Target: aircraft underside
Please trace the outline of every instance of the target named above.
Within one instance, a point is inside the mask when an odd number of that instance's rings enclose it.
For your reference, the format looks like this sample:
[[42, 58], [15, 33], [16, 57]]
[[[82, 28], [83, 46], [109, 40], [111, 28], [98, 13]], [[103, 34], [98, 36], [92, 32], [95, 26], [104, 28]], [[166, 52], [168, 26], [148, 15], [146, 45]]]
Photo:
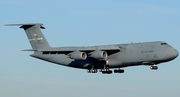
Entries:
[[[112, 63], [108, 61], [111, 61], [109, 57], [108, 59], [110, 60], [106, 61], [108, 60], [102, 60], [104, 59], [99, 60], [92, 58], [86, 58], [86, 60], [76, 60], [69, 58], [67, 58], [68, 56], [62, 54], [60, 55], [44, 55], [41, 53], [37, 54], [39, 53], [35, 53], [31, 55], [33, 57], [50, 62], [65, 66], [76, 68], [83, 69], [87, 69], [87, 72], [90, 73], [97, 73], [98, 71], [103, 73], [104, 74], [112, 74], [113, 72], [116, 73], [124, 73], [124, 70], [122, 68], [131, 66], [146, 65], [150, 66], [151, 70], [156, 70], [158, 69], [157, 64], [157, 62], [127, 62], [122, 63], [120, 59], [115, 63], [117, 64], [110, 64]], [[59, 59], [61, 60], [58, 60]], [[120, 63], [117, 63], [118, 62]], [[112, 70], [113, 69], [115, 70]]]

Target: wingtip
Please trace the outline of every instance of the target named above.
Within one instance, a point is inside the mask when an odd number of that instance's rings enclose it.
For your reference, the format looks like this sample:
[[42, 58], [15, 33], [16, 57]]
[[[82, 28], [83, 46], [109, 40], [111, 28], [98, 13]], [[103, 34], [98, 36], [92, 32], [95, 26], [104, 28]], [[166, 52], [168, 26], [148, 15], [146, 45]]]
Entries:
[[20, 50], [23, 51], [39, 51], [36, 49], [26, 49], [24, 50]]

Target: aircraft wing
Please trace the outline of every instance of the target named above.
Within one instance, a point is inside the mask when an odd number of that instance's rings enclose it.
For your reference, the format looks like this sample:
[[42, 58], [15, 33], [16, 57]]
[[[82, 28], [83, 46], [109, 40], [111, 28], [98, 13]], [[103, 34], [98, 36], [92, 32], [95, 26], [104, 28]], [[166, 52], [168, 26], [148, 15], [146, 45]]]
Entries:
[[[44, 53], [42, 54], [68, 54], [73, 52], [75, 51], [69, 51], [71, 50], [67, 51], [40, 51]], [[115, 49], [117, 50], [113, 49], [115, 50], [103, 50], [101, 51], [106, 51], [108, 55], [114, 54], [115, 53], [120, 52], [120, 49]], [[78, 50], [81, 52], [89, 53], [94, 51], [96, 50]]]
[[41, 49], [35, 50], [37, 49], [33, 49], [21, 50], [24, 51], [39, 51], [43, 53], [44, 54], [68, 54], [73, 52], [77, 50], [81, 52], [83, 52], [87, 53], [87, 54], [96, 50], [106, 51], [108, 55], [114, 54], [118, 52], [120, 52], [120, 48], [118, 46], [114, 47], [110, 47], [112, 46], [108, 47], [95, 47], [97, 48], [93, 47], [79, 47], [81, 48], [73, 47], [62, 47], [58, 48], [46, 49]]

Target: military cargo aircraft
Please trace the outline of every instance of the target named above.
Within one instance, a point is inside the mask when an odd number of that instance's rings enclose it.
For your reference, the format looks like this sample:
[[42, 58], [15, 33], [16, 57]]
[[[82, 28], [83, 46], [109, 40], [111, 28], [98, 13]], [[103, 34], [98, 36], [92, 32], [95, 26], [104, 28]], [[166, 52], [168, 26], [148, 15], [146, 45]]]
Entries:
[[32, 47], [32, 49], [22, 50], [25, 51], [33, 51], [34, 53], [30, 55], [30, 56], [46, 61], [61, 65], [82, 69], [87, 69], [88, 74], [89, 73], [97, 73], [98, 71], [103, 73], [104, 74], [111, 74], [113, 73], [112, 69], [114, 69], [114, 73], [124, 73], [124, 71], [122, 68], [126, 67], [131, 66], [145, 65], [150, 66], [150, 69], [154, 70], [158, 69], [157, 65], [161, 63], [170, 61], [174, 59], [179, 55], [178, 51], [168, 44], [166, 42], [162, 41], [144, 42], [140, 43], [118, 44], [109, 45], [91, 46], [86, 46], [78, 47], [74, 46], [68, 47], [51, 47], [49, 44], [40, 29], [44, 29], [43, 24], [37, 23], [33, 24], [10, 24], [6, 26], [19, 26], [24, 29], [30, 43]]

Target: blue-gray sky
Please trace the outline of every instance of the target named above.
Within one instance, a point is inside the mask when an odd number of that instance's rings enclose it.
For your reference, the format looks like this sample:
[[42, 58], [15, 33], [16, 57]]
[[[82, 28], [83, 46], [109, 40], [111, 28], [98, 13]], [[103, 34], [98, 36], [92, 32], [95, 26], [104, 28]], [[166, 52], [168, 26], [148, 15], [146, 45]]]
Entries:
[[178, 58], [170, 62], [159, 65], [159, 69], [156, 71], [151, 71], [148, 66], [141, 66], [125, 68], [125, 74], [102, 75], [101, 73], [91, 74], [86, 73], [86, 70], [75, 69], [54, 64], [35, 59], [28, 56], [33, 52], [23, 52], [19, 50], [32, 48], [31, 47], [23, 30], [16, 27], [5, 27], [4, 24], [15, 23], [43, 23], [46, 28], [43, 32], [50, 44], [55, 47], [62, 46], [82, 46], [97, 45], [114, 44], [135, 42], [154, 41], [158, 41], [160, 40], [165, 41], [180, 51], [179, 37], [180, 33], [180, 0], [153, 0], [149, 1], [139, 0], [63, 0], [1, 0], [0, 7], [0, 30], [1, 36], [0, 45], [0, 60], [0, 97], [73, 97], [71, 96], [79, 97], [108, 97], [113, 96], [120, 97], [118, 96], [149, 97], [176, 97], [180, 96], [179, 89], [180, 91], [180, 60]]

